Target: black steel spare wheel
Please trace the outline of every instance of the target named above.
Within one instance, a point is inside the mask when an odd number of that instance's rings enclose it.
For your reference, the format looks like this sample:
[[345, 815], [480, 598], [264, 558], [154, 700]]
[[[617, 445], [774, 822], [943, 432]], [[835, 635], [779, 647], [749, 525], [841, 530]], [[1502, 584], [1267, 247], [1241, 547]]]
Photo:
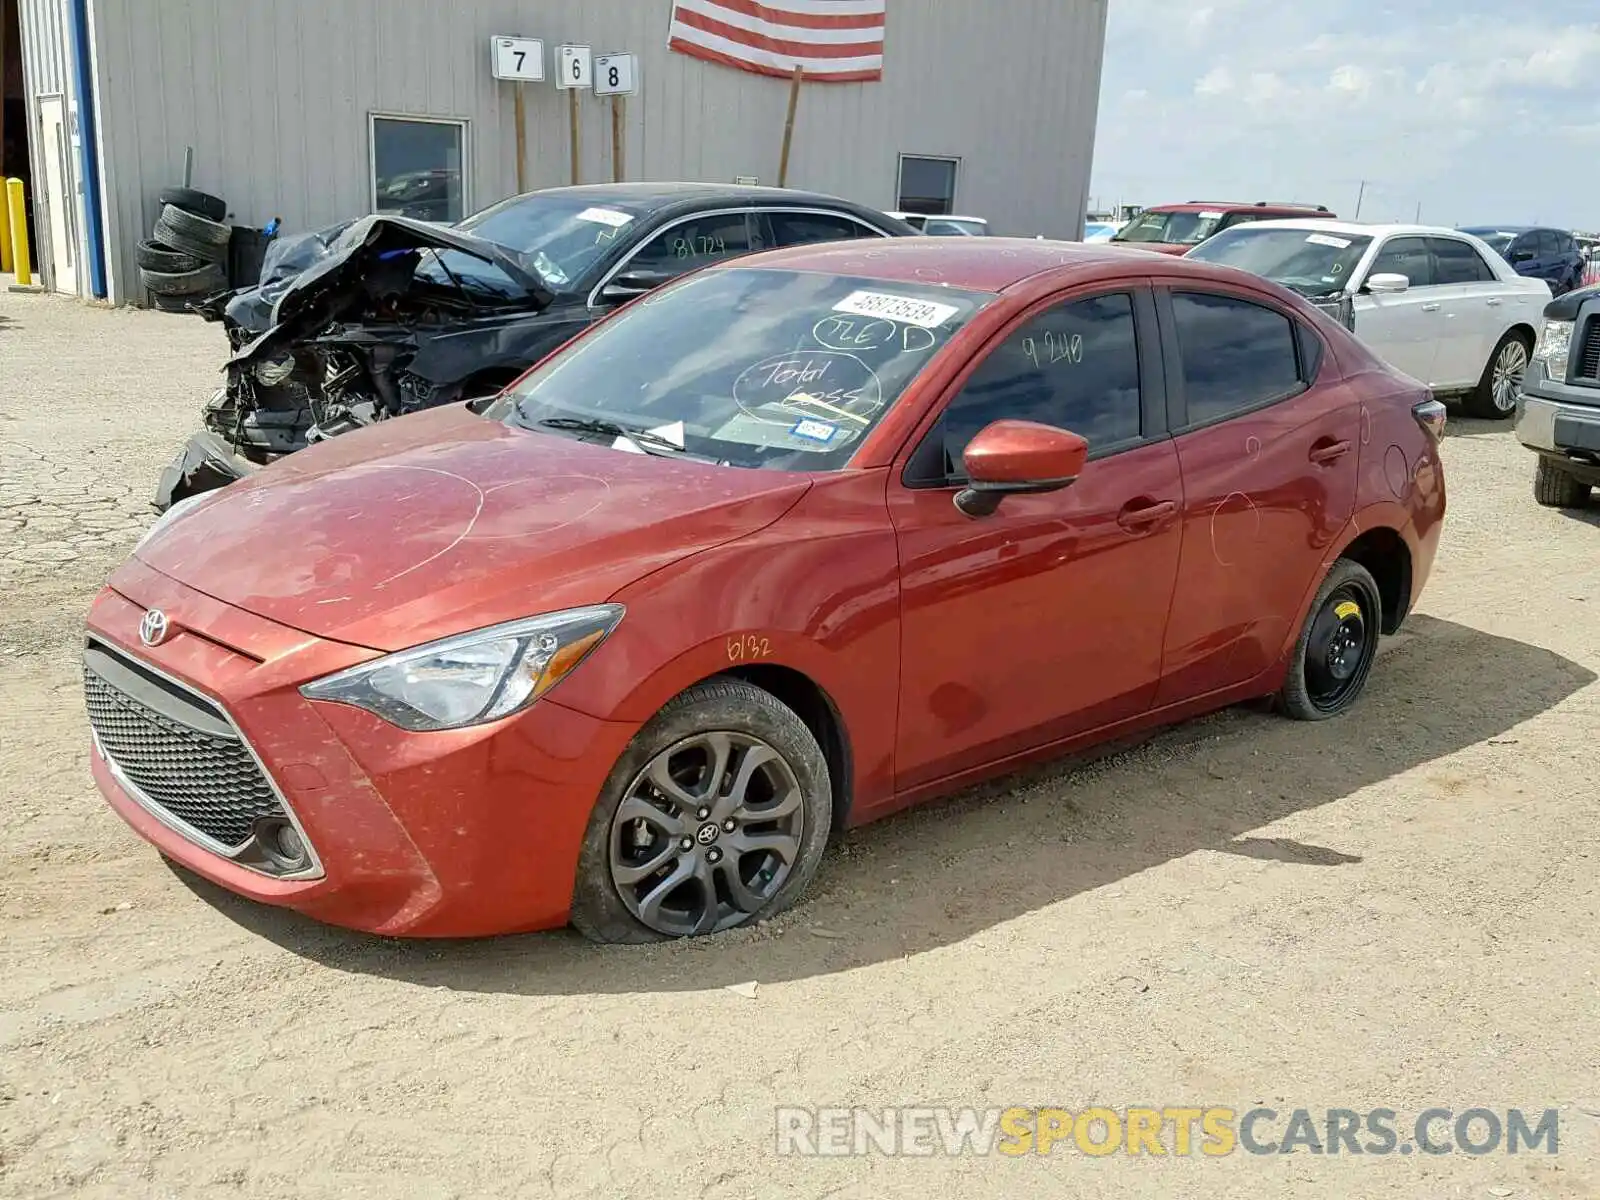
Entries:
[[777, 913], [794, 902], [815, 873], [831, 824], [831, 787], [826, 763], [813, 734], [794, 712], [763, 690], [731, 678], [699, 685], [669, 703], [638, 735], [618, 763], [594, 812], [581, 854], [572, 920], [583, 933], [600, 941], [640, 941], [713, 933]]
[[1305, 626], [1298, 641], [1279, 703], [1290, 716], [1313, 721], [1334, 716], [1350, 707], [1364, 687], [1376, 655], [1382, 619], [1381, 599], [1372, 575], [1358, 563], [1342, 559], [1336, 562], [1318, 591]]

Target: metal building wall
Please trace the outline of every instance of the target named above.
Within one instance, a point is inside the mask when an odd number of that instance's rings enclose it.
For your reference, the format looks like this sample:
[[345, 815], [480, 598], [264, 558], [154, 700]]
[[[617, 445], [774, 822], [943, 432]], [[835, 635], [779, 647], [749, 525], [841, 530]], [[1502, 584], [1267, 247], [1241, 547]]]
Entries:
[[[322, 225], [370, 210], [369, 113], [466, 118], [467, 210], [510, 195], [515, 186], [512, 91], [488, 75], [488, 39], [497, 33], [541, 37], [551, 60], [563, 40], [640, 56], [641, 91], [627, 102], [626, 163], [628, 179], [776, 179], [788, 84], [701, 62], [667, 50], [668, 0], [93, 0], [101, 128], [117, 299], [135, 299], [133, 254], [156, 217], [159, 188], [181, 180], [185, 145], [195, 149], [194, 185], [226, 197], [237, 223], [259, 226], [276, 215], [289, 230]], [[788, 181], [888, 208], [895, 204], [899, 153], [959, 157], [957, 209], [988, 216], [1002, 232], [1077, 237], [1088, 190], [1108, 0], [889, 0], [884, 78], [877, 84], [808, 85], [802, 93]], [[568, 182], [567, 98], [549, 82], [528, 87], [530, 186]], [[582, 105], [582, 170], [586, 182], [611, 179], [609, 107], [587, 94]]]
[[[44, 168], [40, 138], [38, 97], [60, 94], [66, 97], [69, 113], [73, 106], [70, 64], [70, 46], [66, 0], [20, 0], [19, 13], [30, 165], [34, 189], [27, 199], [35, 214], [36, 229], [32, 251], [32, 266], [48, 286], [55, 286], [49, 248], [51, 221], [70, 221], [69, 214], [50, 212], [43, 196]], [[76, 195], [76, 163], [69, 167]]]

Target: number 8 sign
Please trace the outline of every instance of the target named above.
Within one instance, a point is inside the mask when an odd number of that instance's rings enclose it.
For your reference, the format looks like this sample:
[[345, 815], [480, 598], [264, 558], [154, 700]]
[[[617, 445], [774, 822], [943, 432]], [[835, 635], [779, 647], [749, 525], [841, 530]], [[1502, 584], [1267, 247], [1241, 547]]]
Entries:
[[594, 91], [597, 96], [633, 94], [637, 89], [636, 56], [631, 54], [611, 54], [596, 57], [594, 61]]

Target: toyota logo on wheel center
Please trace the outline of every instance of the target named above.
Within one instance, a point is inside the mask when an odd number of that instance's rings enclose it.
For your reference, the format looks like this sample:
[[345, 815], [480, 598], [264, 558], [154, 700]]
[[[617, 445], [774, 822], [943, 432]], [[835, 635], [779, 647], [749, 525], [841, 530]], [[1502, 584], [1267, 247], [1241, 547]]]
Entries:
[[169, 622], [163, 611], [153, 607], [144, 614], [139, 627], [139, 636], [142, 643], [151, 647], [157, 646], [166, 639], [169, 629]]
[[719, 836], [719, 828], [715, 823], [709, 822], [700, 827], [697, 831], [696, 836], [697, 841], [703, 846], [709, 846], [716, 842]]

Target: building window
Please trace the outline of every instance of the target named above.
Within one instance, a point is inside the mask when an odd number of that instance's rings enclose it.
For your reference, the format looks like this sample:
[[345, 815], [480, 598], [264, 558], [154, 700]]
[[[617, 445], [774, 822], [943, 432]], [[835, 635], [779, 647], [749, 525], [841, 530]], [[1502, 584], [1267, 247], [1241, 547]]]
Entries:
[[465, 215], [464, 173], [465, 125], [464, 121], [376, 116], [371, 117], [371, 151], [374, 212], [451, 223], [461, 220]]
[[952, 212], [955, 199], [958, 159], [901, 155], [897, 209], [904, 212], [927, 214], [948, 214]]

